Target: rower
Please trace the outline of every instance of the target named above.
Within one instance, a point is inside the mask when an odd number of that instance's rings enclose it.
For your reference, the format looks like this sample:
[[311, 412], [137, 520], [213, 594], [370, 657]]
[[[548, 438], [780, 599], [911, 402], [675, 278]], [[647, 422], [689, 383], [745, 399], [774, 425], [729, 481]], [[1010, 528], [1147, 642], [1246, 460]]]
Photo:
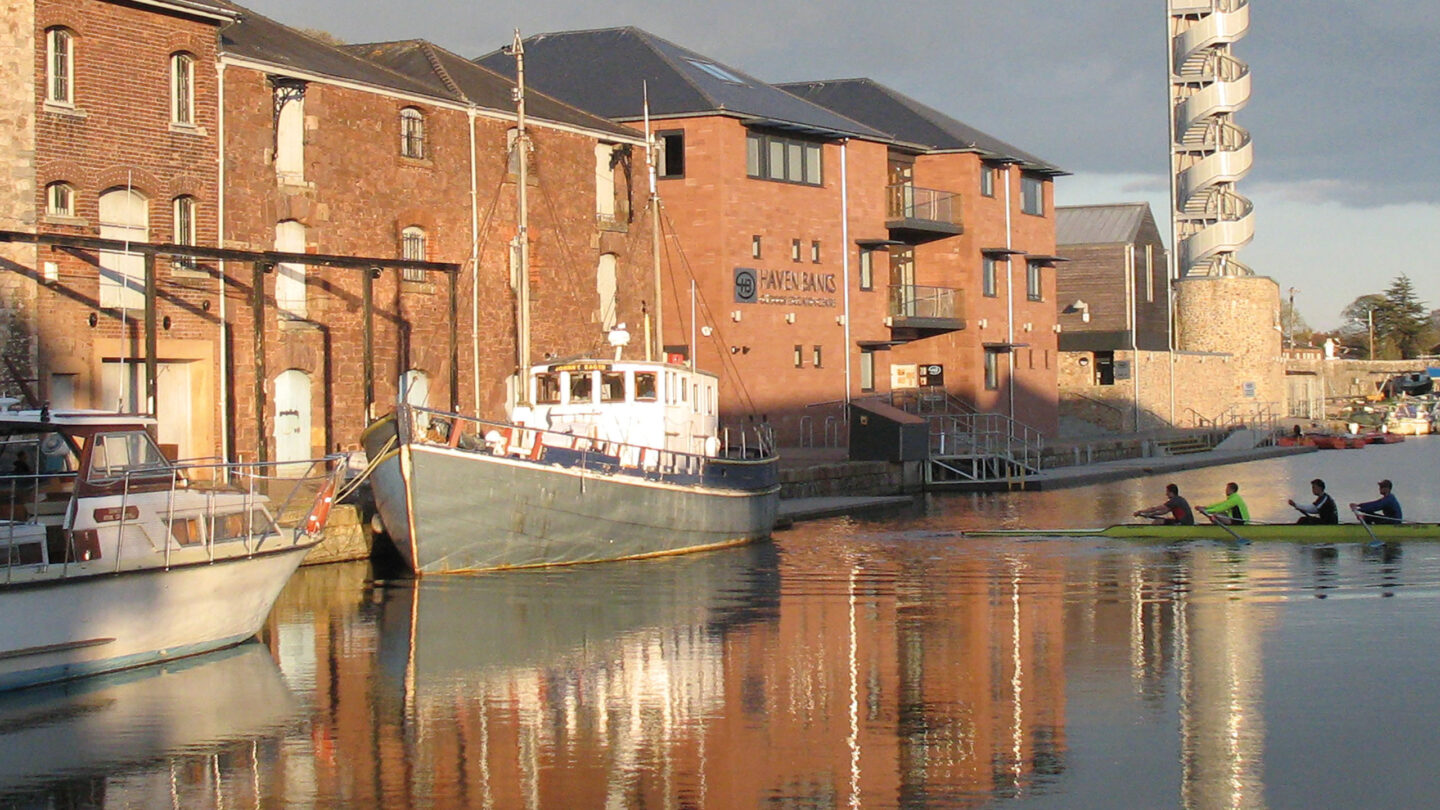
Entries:
[[1292, 498], [1286, 502], [1302, 513], [1296, 524], [1320, 524], [1333, 525], [1339, 523], [1338, 508], [1333, 499], [1325, 490], [1325, 481], [1317, 478], [1310, 481], [1312, 493], [1316, 497], [1312, 504], [1297, 504]]
[[1167, 500], [1160, 504], [1134, 512], [1133, 516], [1150, 518], [1158, 525], [1195, 525], [1193, 512], [1187, 500], [1180, 496], [1177, 484], [1171, 483], [1165, 487]]
[[1238, 492], [1239, 488], [1236, 482], [1228, 482], [1225, 487], [1226, 499], [1209, 506], [1201, 507], [1198, 511], [1210, 519], [1214, 523], [1229, 525], [1242, 525], [1250, 522], [1250, 516], [1248, 506]]
[[1381, 497], [1372, 501], [1349, 504], [1350, 509], [1355, 512], [1361, 521], [1368, 524], [1398, 524], [1402, 522], [1402, 511], [1400, 503], [1392, 491], [1392, 483], [1388, 478], [1378, 482], [1378, 486]]

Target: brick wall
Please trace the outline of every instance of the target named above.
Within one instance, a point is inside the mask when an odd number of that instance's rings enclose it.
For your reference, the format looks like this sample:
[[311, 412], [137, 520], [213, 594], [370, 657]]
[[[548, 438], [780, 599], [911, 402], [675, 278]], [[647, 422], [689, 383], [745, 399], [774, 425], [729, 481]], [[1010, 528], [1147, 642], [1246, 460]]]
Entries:
[[[0, 0], [0, 230], [33, 230], [36, 218], [36, 190], [34, 167], [35, 133], [34, 107], [31, 94], [35, 73], [35, 48], [33, 3], [29, 0]], [[22, 272], [8, 271], [34, 266], [36, 251], [31, 246], [0, 244], [0, 351], [14, 362], [24, 377], [33, 376], [34, 283]], [[20, 387], [5, 373], [0, 371], [0, 394], [17, 395]]]
[[[509, 243], [515, 234], [516, 190], [507, 157], [507, 121], [482, 116], [475, 119], [475, 207], [472, 211], [469, 117], [466, 111], [312, 81], [305, 90], [304, 184], [277, 182], [272, 159], [271, 85], [263, 72], [233, 66], [226, 68], [226, 247], [273, 250], [276, 223], [290, 219], [305, 225], [307, 251], [358, 256], [399, 257], [401, 230], [414, 225], [426, 231], [428, 260], [458, 263], [459, 407], [466, 412], [478, 409], [486, 416], [500, 417], [517, 363]], [[630, 183], [635, 220], [601, 229], [595, 220], [595, 137], [534, 125], [530, 195], [532, 359], [608, 351], [600, 324], [596, 272], [600, 252], [618, 254], [619, 317], [640, 337], [640, 300], [649, 298], [650, 238], [641, 182]], [[304, 322], [284, 321], [273, 312], [274, 275], [266, 275], [266, 385], [284, 370], [299, 369], [312, 377], [312, 448], [353, 448], [365, 423], [363, 277], [357, 270], [308, 267], [308, 316]], [[448, 281], [436, 272], [424, 283], [404, 281], [390, 269], [373, 282], [374, 413], [382, 413], [395, 403], [401, 374], [415, 369], [428, 375], [431, 407], [449, 408], [451, 371]], [[232, 270], [236, 423], [255, 424], [253, 314], [248, 304], [249, 268]], [[403, 107], [418, 107], [425, 115], [427, 158], [419, 161], [399, 156], [399, 113]], [[254, 434], [237, 438], [237, 446], [254, 452]], [[473, 240], [477, 263], [472, 261], [472, 212], [480, 226]]]

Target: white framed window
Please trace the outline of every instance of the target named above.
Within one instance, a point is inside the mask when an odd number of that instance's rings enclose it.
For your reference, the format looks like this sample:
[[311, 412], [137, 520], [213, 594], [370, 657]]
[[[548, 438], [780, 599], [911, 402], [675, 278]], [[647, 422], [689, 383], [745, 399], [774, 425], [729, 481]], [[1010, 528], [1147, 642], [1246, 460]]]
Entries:
[[[172, 221], [173, 225], [172, 242], [177, 245], [193, 246], [197, 244], [196, 226], [197, 210], [196, 198], [188, 195], [181, 195], [172, 200]], [[172, 269], [179, 275], [189, 275], [198, 272], [197, 263], [193, 257], [176, 257], [172, 263]]]
[[[276, 123], [275, 160], [276, 173], [281, 179], [299, 182], [304, 180], [304, 95], [285, 95]], [[276, 94], [286, 92], [277, 87]]]
[[597, 143], [594, 148], [595, 163], [596, 215], [601, 221], [611, 222], [615, 221], [616, 211], [615, 199], [616, 191], [615, 173], [613, 162], [615, 150], [611, 144]]
[[170, 59], [171, 103], [172, 123], [188, 126], [195, 125], [194, 104], [194, 73], [195, 59], [190, 53], [174, 53]]
[[75, 38], [72, 32], [64, 28], [47, 29], [46, 44], [46, 102], [68, 106], [74, 106], [74, 80], [73, 73]]
[[416, 159], [424, 159], [427, 155], [425, 133], [425, 122], [423, 113], [418, 109], [411, 107], [406, 107], [400, 112], [401, 156]]
[[[410, 226], [403, 229], [401, 233], [401, 258], [413, 261], [427, 261], [427, 236], [425, 230], [417, 226]], [[402, 280], [411, 281], [423, 282], [427, 280], [427, 273], [424, 269], [404, 268], [402, 272]]]
[[[308, 315], [306, 265], [296, 263], [281, 263], [276, 266], [275, 297], [276, 307], [282, 316], [294, 319], [303, 319]], [[290, 253], [304, 253], [306, 245], [306, 232], [304, 224], [288, 219], [277, 224], [275, 230], [275, 251]]]
[[[145, 269], [143, 255], [137, 252], [123, 251], [105, 251], [100, 254], [99, 300], [101, 308], [143, 309]], [[148, 199], [138, 191], [122, 188], [105, 192], [99, 199], [100, 238], [128, 242], [148, 242]]]
[[54, 182], [46, 186], [46, 211], [49, 216], [56, 217], [75, 217], [75, 195], [73, 187], [65, 182]]

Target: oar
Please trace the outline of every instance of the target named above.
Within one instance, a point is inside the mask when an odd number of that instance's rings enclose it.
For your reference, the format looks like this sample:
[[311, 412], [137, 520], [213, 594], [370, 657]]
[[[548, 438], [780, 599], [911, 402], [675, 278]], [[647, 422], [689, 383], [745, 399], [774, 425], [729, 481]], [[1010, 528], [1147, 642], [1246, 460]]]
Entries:
[[1251, 541], [1242, 537], [1231, 528], [1227, 523], [1217, 519], [1208, 513], [1202, 511], [1203, 514], [1210, 518], [1213, 525], [1218, 525], [1233, 537], [1239, 544], [1247, 544]]
[[1382, 544], [1378, 539], [1358, 508], [1352, 508], [1351, 510], [1355, 515], [1360, 523], [1365, 529], [1371, 540], [1372, 544], [1378, 545]]

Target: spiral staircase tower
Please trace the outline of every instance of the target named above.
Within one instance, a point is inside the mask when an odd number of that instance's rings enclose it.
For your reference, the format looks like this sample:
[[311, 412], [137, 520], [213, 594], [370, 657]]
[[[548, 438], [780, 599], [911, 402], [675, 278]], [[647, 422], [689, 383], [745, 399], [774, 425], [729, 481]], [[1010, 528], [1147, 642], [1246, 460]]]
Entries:
[[1176, 277], [1253, 275], [1253, 271], [1237, 260], [1235, 254], [1253, 239], [1253, 203], [1236, 191], [1236, 182], [1248, 172], [1254, 160], [1250, 133], [1235, 123], [1232, 116], [1248, 102], [1252, 88], [1249, 66], [1231, 53], [1233, 43], [1244, 36], [1249, 26], [1249, 0], [1167, 0], [1170, 44], [1171, 155], [1172, 175], [1172, 222]]

